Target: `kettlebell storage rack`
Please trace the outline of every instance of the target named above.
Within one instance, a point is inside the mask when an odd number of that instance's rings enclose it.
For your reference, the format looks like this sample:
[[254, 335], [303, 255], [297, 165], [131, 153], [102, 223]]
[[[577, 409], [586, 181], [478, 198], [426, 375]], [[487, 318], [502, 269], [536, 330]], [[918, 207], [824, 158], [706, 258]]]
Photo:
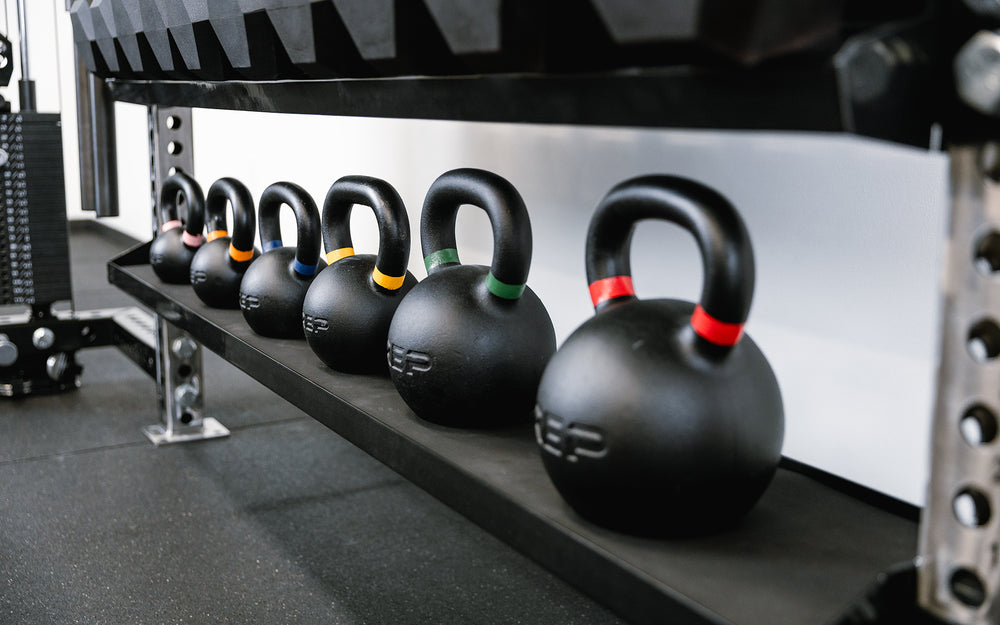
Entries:
[[717, 535], [676, 541], [638, 538], [599, 528], [579, 518], [565, 504], [546, 476], [530, 424], [501, 430], [472, 431], [441, 427], [419, 420], [403, 402], [387, 377], [340, 374], [324, 366], [303, 341], [270, 339], [253, 334], [239, 310], [208, 309], [188, 286], [161, 284], [149, 264], [149, 243], [145, 243], [108, 262], [110, 282], [270, 389], [392, 469], [602, 603], [636, 623], [677, 623], [766, 625], [836, 622], [884, 570], [913, 558], [917, 535], [916, 508], [789, 461], [780, 468], [773, 484], [739, 529]]

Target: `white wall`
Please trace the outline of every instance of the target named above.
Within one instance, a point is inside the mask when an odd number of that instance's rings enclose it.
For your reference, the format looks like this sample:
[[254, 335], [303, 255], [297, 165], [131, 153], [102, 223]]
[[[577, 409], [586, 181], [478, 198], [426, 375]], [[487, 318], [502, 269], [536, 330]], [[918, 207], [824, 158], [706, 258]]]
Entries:
[[[841, 136], [670, 131], [267, 115], [232, 112], [195, 111], [195, 173], [205, 187], [221, 175], [240, 177], [257, 196], [271, 181], [288, 180], [302, 184], [320, 203], [329, 185], [343, 174], [366, 174], [385, 178], [400, 190], [416, 229], [423, 195], [435, 176], [454, 167], [483, 167], [509, 178], [522, 193], [531, 212], [535, 243], [530, 284], [550, 309], [560, 341], [591, 313], [583, 267], [584, 232], [593, 207], [611, 186], [627, 177], [656, 172], [686, 175], [716, 187], [741, 209], [756, 247], [758, 285], [748, 330], [769, 357], [781, 383], [786, 404], [786, 454], [915, 503], [923, 502], [938, 320], [938, 288], [946, 217], [946, 160], [940, 155]], [[640, 296], [697, 298], [701, 279], [700, 260], [693, 242], [667, 223], [648, 223], [639, 229], [632, 248], [635, 285]], [[145, 109], [118, 104], [121, 217], [107, 223], [138, 237], [147, 237], [150, 228]], [[470, 209], [460, 213], [459, 243], [464, 262], [489, 263], [492, 241], [486, 216]], [[370, 212], [357, 210], [353, 220], [356, 248], [374, 252], [376, 231]], [[415, 229], [410, 270], [424, 277]], [[81, 217], [72, 182], [68, 190], [71, 218]], [[76, 180], [74, 148], [67, 150], [68, 181]], [[63, 49], [63, 78], [73, 75]], [[294, 239], [294, 228], [285, 225], [285, 241]], [[64, 28], [63, 48], [72, 45]]]

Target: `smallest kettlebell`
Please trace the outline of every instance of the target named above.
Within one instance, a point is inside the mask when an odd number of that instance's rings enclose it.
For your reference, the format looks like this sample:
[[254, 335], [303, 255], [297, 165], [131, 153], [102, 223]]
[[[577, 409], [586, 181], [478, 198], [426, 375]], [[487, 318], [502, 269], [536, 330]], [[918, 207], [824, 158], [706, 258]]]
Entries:
[[[288, 182], [277, 182], [266, 188], [261, 197], [258, 212], [259, 228], [263, 254], [252, 263], [245, 273], [241, 282], [239, 301], [244, 318], [255, 333], [271, 338], [303, 338], [301, 314], [303, 301], [308, 288], [317, 273], [327, 265], [320, 258], [320, 217], [315, 203], [306, 191], [299, 186]], [[297, 247], [282, 246], [278, 211], [284, 205], [290, 206], [294, 213], [297, 225]]]
[[[251, 264], [260, 254], [253, 246], [256, 227], [253, 198], [248, 189], [239, 181], [232, 178], [222, 178], [213, 183], [207, 194], [205, 210], [209, 228], [205, 243], [195, 254], [190, 266], [190, 281], [197, 296], [209, 307], [234, 309], [239, 307], [239, 289], [244, 274]], [[234, 220], [233, 234], [230, 238], [227, 228], [226, 207], [231, 204]]]
[[[395, 189], [386, 181], [364, 176], [347, 176], [336, 181], [328, 191], [323, 208], [323, 237], [329, 266], [311, 283], [303, 305], [302, 323], [309, 346], [327, 365], [336, 370], [349, 373], [387, 373], [386, 344], [389, 326], [400, 302], [418, 281], [407, 269], [410, 246], [410, 228], [405, 206]], [[371, 207], [378, 221], [380, 242], [377, 256], [369, 254], [355, 254], [350, 229], [350, 216], [354, 204]]]
[[[177, 172], [166, 179], [162, 186], [159, 205], [161, 231], [150, 246], [150, 263], [158, 278], [164, 282], [175, 284], [185, 284], [189, 282], [189, 269], [195, 253], [204, 241], [204, 195], [199, 185], [193, 178], [182, 172]], [[179, 217], [178, 207], [181, 202], [186, 203], [186, 217], [183, 222]]]

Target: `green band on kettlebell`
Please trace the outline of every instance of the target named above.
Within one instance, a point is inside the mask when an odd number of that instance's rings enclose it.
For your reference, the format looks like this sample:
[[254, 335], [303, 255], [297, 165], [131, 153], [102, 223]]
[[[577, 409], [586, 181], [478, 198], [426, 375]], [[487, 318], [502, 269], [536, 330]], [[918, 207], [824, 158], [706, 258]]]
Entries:
[[511, 300], [520, 298], [526, 287], [524, 284], [516, 285], [508, 284], [500, 281], [494, 277], [490, 272], [487, 278], [487, 287], [490, 292], [498, 297]]
[[426, 270], [429, 273], [436, 267], [443, 264], [460, 262], [457, 249], [453, 248], [447, 248], [432, 253], [426, 256], [424, 260]]

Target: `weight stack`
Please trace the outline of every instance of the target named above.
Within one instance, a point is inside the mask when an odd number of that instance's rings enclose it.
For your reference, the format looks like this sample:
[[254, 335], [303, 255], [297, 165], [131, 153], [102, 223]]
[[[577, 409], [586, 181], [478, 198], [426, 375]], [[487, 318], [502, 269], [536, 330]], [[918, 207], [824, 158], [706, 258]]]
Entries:
[[60, 116], [55, 114], [22, 113], [18, 114], [0, 114], [0, 161], [7, 160], [0, 168], [0, 305], [30, 305], [47, 311], [52, 303], [71, 299], [71, 288]]

